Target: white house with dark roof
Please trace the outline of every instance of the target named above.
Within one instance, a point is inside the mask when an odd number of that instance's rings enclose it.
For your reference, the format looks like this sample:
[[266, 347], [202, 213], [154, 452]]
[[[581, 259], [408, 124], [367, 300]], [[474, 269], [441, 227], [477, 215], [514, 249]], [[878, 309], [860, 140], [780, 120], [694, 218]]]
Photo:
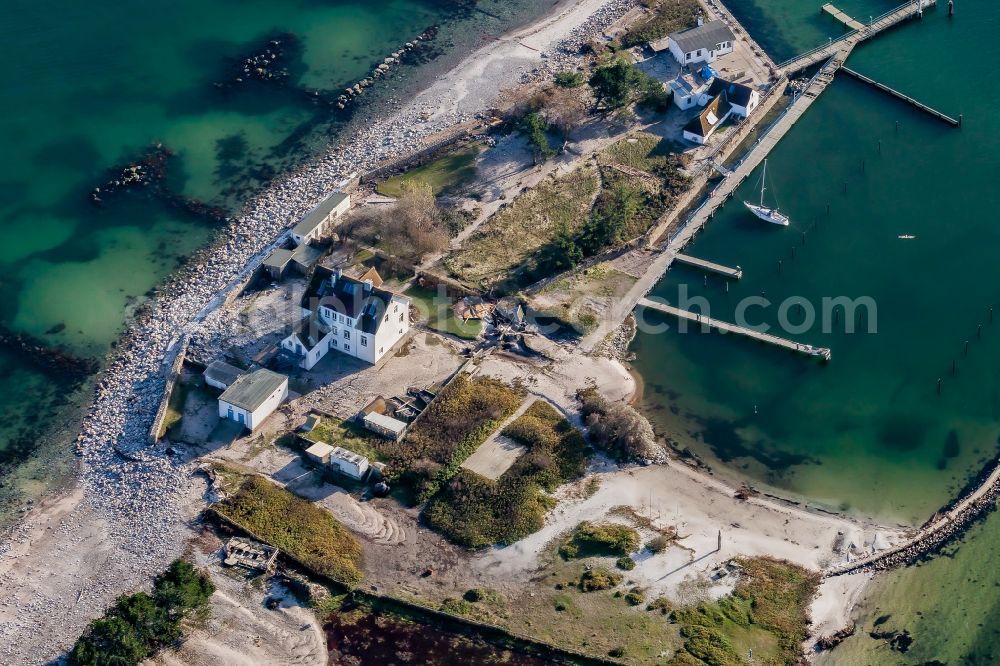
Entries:
[[259, 369], [253, 372], [239, 376], [218, 398], [219, 417], [239, 423], [251, 431], [256, 430], [264, 421], [288, 396], [288, 377], [265, 369]]
[[674, 58], [682, 65], [690, 65], [700, 63], [713, 63], [718, 57], [733, 52], [735, 43], [735, 36], [731, 29], [722, 21], [717, 20], [704, 23], [699, 16], [699, 25], [690, 29], [669, 34], [669, 49]]
[[725, 91], [726, 100], [730, 106], [733, 114], [745, 118], [760, 104], [760, 93], [751, 87], [743, 84], [728, 81], [716, 77], [708, 91], [708, 95], [714, 98]]
[[685, 125], [683, 129], [683, 135], [684, 139], [700, 145], [705, 144], [712, 135], [732, 113], [732, 106], [728, 103], [725, 90], [711, 100], [699, 114]]
[[329, 269], [319, 265], [301, 303], [303, 318], [282, 342], [282, 349], [298, 358], [299, 367], [309, 370], [331, 350], [347, 354], [373, 364], [377, 362], [397, 344], [409, 330], [409, 299], [380, 287], [382, 279], [372, 270], [360, 279], [346, 276], [338, 269]]
[[333, 225], [334, 219], [347, 212], [350, 207], [350, 195], [342, 192], [334, 192], [316, 206], [299, 222], [291, 229], [291, 236], [297, 245], [302, 245], [321, 238], [329, 232]]

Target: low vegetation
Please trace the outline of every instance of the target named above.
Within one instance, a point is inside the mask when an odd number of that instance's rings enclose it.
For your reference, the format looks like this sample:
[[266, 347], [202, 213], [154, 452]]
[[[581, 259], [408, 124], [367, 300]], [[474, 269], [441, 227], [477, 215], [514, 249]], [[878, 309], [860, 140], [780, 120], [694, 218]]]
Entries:
[[601, 567], [596, 567], [582, 572], [580, 579], [579, 587], [582, 592], [588, 592], [612, 589], [621, 583], [623, 579], [623, 575]]
[[587, 219], [600, 185], [597, 170], [593, 165], [584, 165], [564, 175], [547, 179], [532, 189], [524, 192], [511, 203], [504, 206], [465, 242], [462, 249], [449, 257], [445, 263], [451, 273], [461, 279], [486, 289], [506, 283], [529, 283], [537, 279], [536, 253], [558, 236], [574, 234]]
[[578, 396], [591, 442], [617, 460], [640, 460], [652, 457], [656, 454], [656, 439], [649, 421], [633, 408], [624, 402], [611, 402], [602, 397], [594, 387], [579, 392]]
[[466, 222], [464, 217], [438, 205], [430, 185], [420, 182], [402, 183], [398, 200], [395, 204], [384, 206], [372, 206], [359, 208], [341, 224], [339, 232], [354, 242], [377, 248], [400, 265], [408, 268], [415, 264], [419, 264], [425, 255], [446, 249], [451, 236], [458, 232]]
[[632, 24], [621, 38], [621, 45], [628, 48], [640, 46], [667, 36], [671, 33], [695, 26], [697, 18], [702, 9], [701, 4], [696, 0], [646, 0], [646, 4], [653, 13], [647, 18]]
[[524, 390], [490, 377], [472, 377], [463, 373], [450, 382], [430, 405], [402, 442], [387, 442], [382, 451], [388, 464], [387, 474], [390, 480], [398, 481], [421, 503], [434, 495], [459, 472], [461, 464], [507, 418], [517, 409], [524, 397]]
[[807, 636], [808, 606], [819, 584], [819, 576], [790, 563], [770, 558], [746, 558], [737, 561], [744, 569], [732, 594], [717, 601], [674, 610], [670, 618], [679, 625], [684, 646], [669, 663], [676, 665], [736, 666], [745, 663], [743, 656], [750, 647], [761, 663], [788, 664], [796, 663], [800, 656], [802, 642]]
[[598, 556], [625, 556], [638, 550], [641, 544], [641, 540], [638, 531], [630, 527], [616, 523], [593, 523], [585, 521], [577, 525], [572, 532], [559, 547], [558, 552], [565, 559], [571, 559]]
[[434, 195], [449, 194], [472, 182], [476, 175], [476, 159], [485, 147], [480, 143], [474, 143], [437, 158], [430, 162], [410, 169], [403, 173], [389, 178], [376, 186], [376, 191], [386, 196], [401, 197], [410, 185], [419, 184], [429, 187]]
[[534, 160], [536, 164], [556, 155], [557, 151], [550, 146], [548, 135], [550, 128], [544, 116], [538, 112], [531, 112], [525, 116], [521, 124], [521, 132], [527, 137], [533, 153]]
[[182, 560], [175, 560], [170, 566], [154, 583], [152, 594], [142, 592], [120, 597], [104, 616], [92, 622], [70, 652], [67, 661], [72, 666], [104, 666], [110, 664], [125, 666], [138, 664], [162, 648], [178, 641], [182, 636], [185, 621], [207, 614], [208, 601], [215, 589], [207, 575], [194, 569], [192, 565]]
[[547, 402], [539, 400], [503, 431], [503, 435], [525, 446], [528, 450], [495, 482], [463, 468], [425, 507], [423, 517], [430, 526], [455, 542], [468, 547], [479, 547], [494, 544], [510, 544], [542, 528], [545, 511], [554, 503], [545, 492], [553, 490], [560, 484], [574, 480], [583, 474], [589, 449], [582, 435]]
[[324, 417], [310, 433], [306, 433], [306, 437], [312, 440], [326, 443], [332, 446], [339, 446], [374, 460], [381, 460], [379, 445], [385, 440], [372, 436], [368, 431], [353, 423], [334, 418]]
[[406, 296], [410, 298], [414, 307], [418, 309], [422, 316], [426, 314], [426, 326], [431, 329], [456, 336], [463, 339], [476, 339], [482, 331], [483, 325], [482, 321], [478, 319], [463, 321], [456, 317], [451, 307], [451, 301], [446, 297], [442, 300], [435, 291], [424, 287], [412, 286], [406, 292]]
[[555, 84], [561, 87], [568, 88], [575, 88], [581, 86], [585, 81], [585, 77], [581, 72], [567, 70], [558, 72], [554, 77]]
[[346, 585], [354, 585], [362, 579], [361, 565], [362, 555], [361, 546], [347, 530], [330, 513], [310, 502], [297, 497], [288, 491], [257, 475], [250, 475], [241, 480], [237, 492], [213, 506], [217, 512], [263, 540], [292, 556], [314, 571]]

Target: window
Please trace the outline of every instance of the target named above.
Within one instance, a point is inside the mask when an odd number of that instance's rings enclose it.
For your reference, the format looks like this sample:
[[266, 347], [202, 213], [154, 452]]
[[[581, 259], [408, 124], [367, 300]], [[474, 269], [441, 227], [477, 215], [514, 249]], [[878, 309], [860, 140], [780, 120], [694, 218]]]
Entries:
[[692, 53], [687, 53], [686, 55], [686, 59], [688, 60], [692, 59], [693, 55]]
[[399, 319], [400, 322], [402, 323], [404, 320], [404, 315], [402, 314], [400, 314]]
[[344, 346], [344, 350], [346, 351], [350, 351], [350, 346], [349, 344], [345, 344]]
[[338, 345], [338, 343], [336, 339], [331, 339], [330, 344], [331, 347], [337, 347]]
[[379, 350], [379, 354], [382, 354], [384, 351], [384, 347], [380, 347]]
[[338, 330], [336, 326], [332, 327], [332, 333], [333, 335], [337, 335], [338, 334]]
[[697, 56], [701, 56], [703, 52], [703, 49], [699, 49], [697, 52]]
[[394, 312], [398, 311], [398, 304], [395, 304], [394, 307]]
[[344, 323], [345, 321], [344, 315], [340, 314], [342, 315], [339, 315], [339, 319], [340, 323]]
[[343, 333], [343, 337], [346, 339], [350, 339], [350, 331], [345, 329]]
[[296, 344], [296, 350], [298, 354], [302, 354], [303, 353], [303, 349], [301, 344], [297, 343]]
[[387, 313], [384, 317], [384, 321], [386, 321], [386, 323], [389, 319], [389, 315]]
[[364, 336], [360, 336], [360, 340], [361, 346], [366, 347], [367, 345], [367, 338]]

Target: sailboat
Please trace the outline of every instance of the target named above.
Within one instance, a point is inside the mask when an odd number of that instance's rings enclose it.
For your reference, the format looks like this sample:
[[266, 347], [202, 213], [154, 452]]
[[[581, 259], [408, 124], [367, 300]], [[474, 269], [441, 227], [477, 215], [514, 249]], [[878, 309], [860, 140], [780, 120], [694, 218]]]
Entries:
[[744, 200], [744, 205], [759, 218], [767, 222], [783, 226], [788, 226], [790, 222], [788, 217], [780, 212], [777, 208], [770, 208], [764, 205], [764, 195], [766, 188], [766, 173], [767, 159], [764, 160], [763, 170], [760, 181], [761, 187], [760, 204], [754, 204]]

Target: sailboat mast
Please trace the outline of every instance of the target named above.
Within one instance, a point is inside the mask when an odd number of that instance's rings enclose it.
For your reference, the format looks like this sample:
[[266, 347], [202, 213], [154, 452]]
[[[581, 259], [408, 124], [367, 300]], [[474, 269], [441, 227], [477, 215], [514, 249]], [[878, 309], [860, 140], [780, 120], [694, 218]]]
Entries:
[[764, 206], [764, 195], [766, 179], [766, 172], [767, 160], [765, 159], [764, 161], [762, 174], [761, 179], [761, 187], [760, 206]]

